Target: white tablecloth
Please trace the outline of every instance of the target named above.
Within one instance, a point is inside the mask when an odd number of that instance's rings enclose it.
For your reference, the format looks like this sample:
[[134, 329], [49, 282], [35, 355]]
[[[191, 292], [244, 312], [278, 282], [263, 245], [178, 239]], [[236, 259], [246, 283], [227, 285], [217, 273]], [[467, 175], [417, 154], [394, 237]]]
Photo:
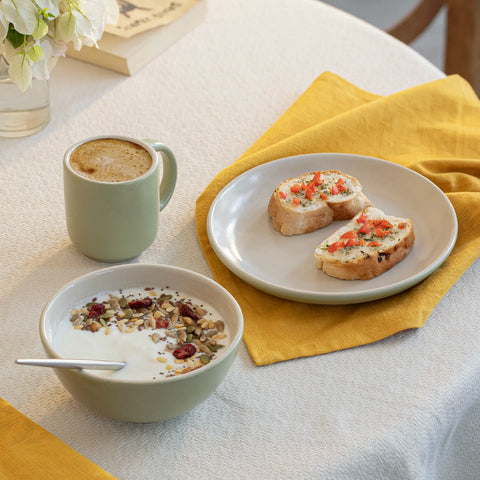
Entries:
[[208, 20], [131, 78], [70, 59], [60, 60], [51, 79], [52, 120], [43, 132], [25, 139], [0, 139], [0, 366], [0, 396], [73, 448], [120, 479], [323, 479], [480, 479], [479, 439], [480, 413], [480, 337], [478, 328], [480, 261], [476, 262], [439, 303], [423, 328], [402, 333], [368, 346], [256, 368], [243, 344], [231, 372], [213, 396], [185, 416], [160, 423], [143, 425], [120, 423], [96, 415], [69, 397], [52, 370], [14, 365], [15, 358], [43, 357], [37, 325], [43, 305], [63, 284], [80, 275], [106, 266], [82, 256], [71, 244], [65, 228], [61, 159], [69, 144], [100, 133], [124, 134], [141, 138], [156, 138], [171, 146], [180, 164], [177, 190], [161, 217], [161, 225], [155, 243], [134, 262], [175, 264], [211, 276], [197, 240], [194, 219], [195, 200], [216, 174], [243, 153], [323, 71], [331, 71], [374, 93], [386, 94], [442, 77], [442, 73], [409, 48], [363, 22], [314, 0], [209, 0]]

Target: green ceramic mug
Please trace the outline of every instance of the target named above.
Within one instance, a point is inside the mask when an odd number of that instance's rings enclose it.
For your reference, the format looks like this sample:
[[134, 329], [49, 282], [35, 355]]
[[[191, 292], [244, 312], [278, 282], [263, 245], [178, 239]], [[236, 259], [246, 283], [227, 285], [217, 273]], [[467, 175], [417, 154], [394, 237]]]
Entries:
[[[136, 257], [153, 243], [158, 230], [159, 214], [169, 201], [174, 191], [177, 177], [177, 164], [173, 153], [168, 147], [154, 140], [139, 140], [123, 136], [105, 135], [86, 139], [71, 146], [65, 154], [63, 163], [65, 208], [68, 233], [72, 242], [82, 253], [95, 260], [105, 262], [120, 262]], [[93, 177], [87, 178], [84, 170], [79, 170], [77, 160], [72, 168], [72, 153], [75, 159], [80, 155], [88, 160], [88, 155], [93, 155], [96, 148], [104, 148], [110, 144], [133, 148], [133, 156], [137, 155], [139, 160], [144, 161], [143, 168], [133, 172], [134, 178], [124, 180], [106, 175], [100, 180]], [[160, 183], [160, 164], [157, 152], [161, 154], [163, 162], [162, 178]], [[115, 151], [107, 156], [115, 157]], [[119, 172], [124, 172], [121, 163]]]

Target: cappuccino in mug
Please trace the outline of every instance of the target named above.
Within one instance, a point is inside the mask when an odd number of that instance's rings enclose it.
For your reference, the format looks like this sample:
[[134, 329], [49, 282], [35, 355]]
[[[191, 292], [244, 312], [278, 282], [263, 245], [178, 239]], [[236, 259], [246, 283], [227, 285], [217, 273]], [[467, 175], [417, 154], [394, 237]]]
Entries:
[[70, 164], [73, 170], [80, 175], [89, 179], [104, 182], [122, 182], [131, 180], [143, 176], [152, 167], [152, 161], [151, 154], [142, 146], [132, 142], [121, 139], [109, 138], [102, 138], [83, 143], [74, 150], [70, 157]]
[[134, 258], [151, 245], [156, 237], [159, 221], [159, 214], [170, 200], [176, 184], [177, 166], [175, 157], [169, 147], [155, 140], [140, 140], [123, 136], [99, 136], [84, 140], [71, 146], [66, 152], [63, 161], [65, 206], [67, 229], [72, 242], [82, 253], [96, 260], [106, 262], [119, 262]]

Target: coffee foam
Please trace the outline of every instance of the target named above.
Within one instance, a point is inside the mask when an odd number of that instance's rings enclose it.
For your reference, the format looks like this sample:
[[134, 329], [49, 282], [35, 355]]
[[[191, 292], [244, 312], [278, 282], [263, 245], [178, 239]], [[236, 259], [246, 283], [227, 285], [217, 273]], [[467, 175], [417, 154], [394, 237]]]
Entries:
[[152, 159], [149, 152], [139, 145], [129, 141], [117, 139], [106, 139], [93, 140], [85, 143], [76, 148], [72, 153], [70, 157], [70, 165], [75, 172], [89, 179], [104, 182], [110, 182], [114, 183], [128, 181], [139, 177], [145, 174], [152, 166]]

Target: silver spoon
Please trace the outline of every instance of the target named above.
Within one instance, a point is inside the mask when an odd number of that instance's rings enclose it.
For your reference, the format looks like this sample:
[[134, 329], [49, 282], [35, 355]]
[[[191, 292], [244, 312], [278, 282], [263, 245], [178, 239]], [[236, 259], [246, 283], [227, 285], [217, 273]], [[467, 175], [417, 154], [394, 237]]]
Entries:
[[68, 359], [17, 359], [15, 363], [22, 365], [42, 366], [59, 368], [82, 369], [105, 370], [118, 370], [122, 368], [126, 365], [126, 362], [114, 361], [92, 360]]

